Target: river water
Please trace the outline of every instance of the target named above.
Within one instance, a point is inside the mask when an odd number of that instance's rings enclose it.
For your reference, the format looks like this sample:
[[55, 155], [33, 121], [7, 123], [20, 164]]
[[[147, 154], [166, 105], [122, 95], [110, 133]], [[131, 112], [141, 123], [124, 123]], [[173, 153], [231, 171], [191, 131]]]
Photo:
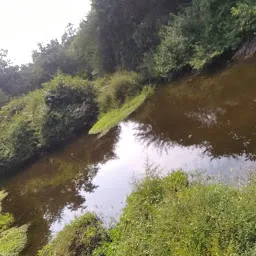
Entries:
[[211, 175], [219, 176], [225, 180], [235, 176], [245, 176], [256, 170], [256, 61], [252, 60], [247, 62], [236, 64], [214, 74], [208, 74], [186, 77], [168, 85], [159, 86], [155, 94], [135, 113], [127, 120], [100, 139], [96, 136], [82, 135], [69, 144], [49, 155], [41, 158], [12, 177], [4, 181], [2, 186], [9, 194], [3, 205], [3, 209], [13, 214], [18, 225], [30, 222], [29, 235], [29, 244], [23, 255], [33, 256], [45, 243], [68, 223], [76, 217], [88, 211], [94, 211], [102, 215], [107, 222], [112, 218], [118, 219], [121, 210], [125, 204], [126, 197], [132, 190], [132, 182], [145, 176], [145, 166], [149, 164], [155, 164], [166, 173], [180, 168], [186, 171], [197, 170], [203, 171]]

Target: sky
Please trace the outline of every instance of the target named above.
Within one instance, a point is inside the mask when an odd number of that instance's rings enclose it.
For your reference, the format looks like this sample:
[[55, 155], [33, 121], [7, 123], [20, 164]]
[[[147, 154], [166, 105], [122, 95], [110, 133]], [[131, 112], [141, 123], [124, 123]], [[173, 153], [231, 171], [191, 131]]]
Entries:
[[65, 28], [68, 23], [72, 23], [77, 27], [82, 19], [86, 17], [86, 15], [90, 9], [90, 0], [0, 0], [0, 6], [1, 10], [0, 19], [0, 48], [7, 49], [9, 52], [9, 57], [13, 63], [20, 65], [33, 61], [31, 59], [32, 50], [37, 49], [37, 43], [41, 42], [45, 43], [55, 38], [61, 39], [60, 38], [63, 33]]

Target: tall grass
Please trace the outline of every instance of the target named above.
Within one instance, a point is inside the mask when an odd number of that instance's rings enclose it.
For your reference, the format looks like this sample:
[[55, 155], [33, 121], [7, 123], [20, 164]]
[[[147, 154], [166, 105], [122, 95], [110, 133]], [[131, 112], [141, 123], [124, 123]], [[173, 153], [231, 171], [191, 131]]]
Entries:
[[101, 113], [105, 113], [111, 109], [120, 107], [128, 100], [136, 96], [142, 91], [143, 85], [141, 84], [142, 78], [139, 74], [133, 72], [121, 71], [123, 72], [118, 72], [110, 76], [96, 80], [95, 83], [96, 87], [99, 89], [99, 93], [98, 100]]
[[[157, 175], [151, 175], [136, 184], [133, 192], [127, 199], [127, 205], [124, 209], [122, 214], [120, 220], [115, 227], [107, 231], [109, 235], [99, 242], [91, 254], [85, 255], [102, 256], [144, 256], [155, 255], [168, 256], [172, 255], [179, 256], [206, 256], [204, 255], [214, 256], [218, 255], [225, 256], [233, 256], [237, 255], [248, 256], [255, 255], [256, 251], [256, 202], [255, 198], [256, 188], [256, 181], [253, 177], [247, 185], [248, 186], [237, 187], [220, 183], [216, 181], [206, 182], [202, 179], [188, 179], [188, 175], [182, 171], [177, 171], [164, 178]], [[77, 243], [80, 244], [79, 238], [75, 235]], [[64, 255], [72, 255], [70, 250]]]

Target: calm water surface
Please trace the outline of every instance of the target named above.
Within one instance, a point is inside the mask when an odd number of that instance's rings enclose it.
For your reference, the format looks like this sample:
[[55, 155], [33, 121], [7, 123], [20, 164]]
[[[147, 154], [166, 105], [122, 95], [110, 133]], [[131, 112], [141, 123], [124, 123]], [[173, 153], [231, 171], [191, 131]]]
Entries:
[[211, 74], [185, 78], [169, 85], [159, 88], [154, 96], [128, 120], [112, 130], [105, 136], [99, 139], [95, 136], [84, 135], [78, 138], [70, 144], [52, 154], [42, 158], [3, 183], [3, 188], [8, 191], [9, 195], [3, 204], [4, 210], [14, 214], [18, 225], [30, 222], [29, 237], [30, 244], [24, 254], [29, 256], [34, 255], [45, 243], [68, 223], [76, 217], [89, 210], [104, 214], [106, 221], [110, 218], [118, 218], [120, 211], [125, 204], [126, 197], [132, 190], [132, 182], [134, 178], [143, 178], [146, 162], [153, 163], [166, 171], [181, 168], [187, 171], [198, 169], [213, 175], [219, 175], [226, 180], [234, 174], [243, 176], [256, 169], [256, 61], [250, 61], [242, 64], [232, 66], [217, 74]]

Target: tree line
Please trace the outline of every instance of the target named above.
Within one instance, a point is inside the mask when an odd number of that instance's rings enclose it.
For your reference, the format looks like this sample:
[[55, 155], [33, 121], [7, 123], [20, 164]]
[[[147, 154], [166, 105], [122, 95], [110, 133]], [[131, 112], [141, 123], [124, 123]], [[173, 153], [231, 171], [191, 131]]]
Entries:
[[91, 10], [85, 19], [80, 24], [79, 28], [75, 29], [72, 24], [68, 24], [61, 40], [54, 39], [45, 44], [39, 43], [37, 49], [32, 52], [32, 63], [19, 66], [13, 65], [9, 59], [7, 50], [0, 50], [0, 106], [11, 96], [17, 96], [41, 87], [42, 83], [49, 81], [59, 69], [66, 74], [79, 76], [90, 80], [97, 76], [101, 76], [121, 70], [135, 71], [141, 73], [148, 78], [172, 75], [186, 67], [190, 69], [199, 69], [212, 60], [227, 51], [236, 49], [243, 42], [255, 36], [256, 28], [256, 4], [254, 0], [129, 0], [91, 0]]

